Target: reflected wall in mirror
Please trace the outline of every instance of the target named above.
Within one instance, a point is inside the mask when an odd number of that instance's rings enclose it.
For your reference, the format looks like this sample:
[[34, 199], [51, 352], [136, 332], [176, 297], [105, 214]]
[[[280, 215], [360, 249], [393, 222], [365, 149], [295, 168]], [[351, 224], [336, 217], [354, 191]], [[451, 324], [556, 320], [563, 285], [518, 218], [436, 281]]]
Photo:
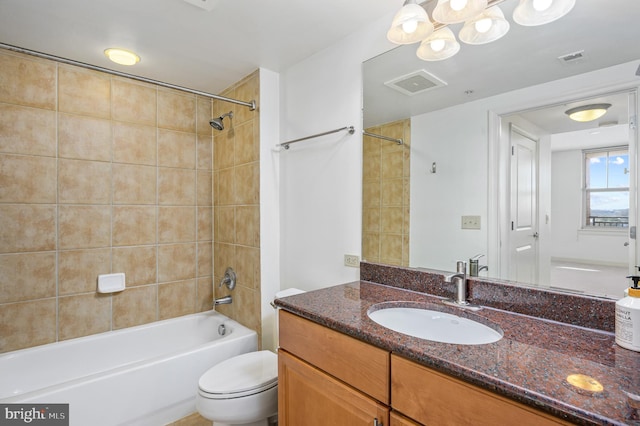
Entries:
[[[439, 62], [424, 62], [415, 57], [415, 45], [399, 47], [363, 63], [364, 128], [373, 128], [401, 120], [410, 120], [411, 140], [409, 266], [452, 271], [456, 262], [482, 254], [480, 262], [489, 268], [480, 275], [620, 299], [627, 282], [626, 277], [636, 263], [636, 240], [629, 238], [629, 229], [636, 225], [637, 149], [637, 130], [629, 124], [629, 117], [636, 117], [637, 99], [634, 92], [640, 84], [638, 53], [634, 40], [640, 38], [640, 28], [635, 23], [640, 16], [640, 2], [610, 0], [604, 13], [597, 1], [578, 1], [571, 13], [558, 22], [540, 27], [526, 28], [513, 24], [509, 34], [497, 42], [482, 46], [465, 46], [455, 57]], [[586, 201], [597, 194], [588, 191], [584, 181], [588, 155], [583, 152], [595, 148], [610, 153], [613, 162], [619, 162], [617, 147], [629, 145], [628, 168], [629, 187], [597, 188], [600, 194], [626, 193], [629, 206], [627, 222], [617, 226], [594, 224], [604, 216], [624, 216], [624, 207], [590, 208], [601, 212], [590, 214]], [[517, 138], [533, 140], [535, 165], [529, 177], [535, 190], [535, 207], [527, 205], [536, 225], [518, 222], [526, 208], [513, 203], [519, 196], [513, 193], [511, 147]], [[414, 74], [432, 75], [446, 84], [409, 96], [384, 84]], [[612, 105], [604, 116], [590, 123], [571, 122], [564, 111], [576, 106], [604, 100]], [[528, 271], [516, 254], [524, 252], [511, 234], [512, 223], [532, 237], [534, 266]], [[479, 217], [479, 229], [462, 229], [465, 216]], [[582, 59], [567, 64], [557, 58], [582, 50]], [[376, 261], [367, 250], [363, 216], [363, 259]], [[505, 15], [509, 17], [517, 2], [504, 1]], [[593, 34], [588, 28], [606, 25], [606, 33]], [[581, 144], [563, 145], [569, 140], [579, 139]], [[437, 173], [431, 173], [432, 164], [437, 163]], [[603, 140], [594, 141], [597, 131]], [[365, 189], [363, 207], [368, 203]]]
[[[391, 123], [365, 129], [366, 133], [363, 137], [363, 203], [362, 234], [362, 256], [368, 261], [409, 267], [409, 241], [410, 169], [410, 120], [400, 120]], [[385, 138], [401, 140], [401, 145]]]

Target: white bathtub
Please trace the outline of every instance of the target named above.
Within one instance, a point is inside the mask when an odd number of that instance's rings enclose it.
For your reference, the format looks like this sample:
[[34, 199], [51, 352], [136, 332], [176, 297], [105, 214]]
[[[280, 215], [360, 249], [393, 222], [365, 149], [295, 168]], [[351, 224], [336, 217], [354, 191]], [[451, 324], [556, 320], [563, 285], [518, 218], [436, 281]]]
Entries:
[[[163, 425], [195, 412], [195, 399], [198, 379], [210, 367], [232, 356], [257, 350], [257, 333], [214, 311], [200, 313], [144, 325], [16, 351], [0, 355], [0, 403], [69, 403], [70, 426]], [[226, 331], [224, 336], [219, 335], [218, 330], [222, 323]]]

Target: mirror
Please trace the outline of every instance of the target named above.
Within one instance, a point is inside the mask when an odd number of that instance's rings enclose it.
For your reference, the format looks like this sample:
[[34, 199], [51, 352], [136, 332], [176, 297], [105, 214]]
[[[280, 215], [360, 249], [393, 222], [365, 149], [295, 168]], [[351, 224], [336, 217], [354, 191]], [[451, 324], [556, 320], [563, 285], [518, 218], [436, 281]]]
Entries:
[[[402, 145], [366, 135], [363, 140], [363, 260], [451, 271], [457, 261], [483, 254], [478, 263], [489, 267], [479, 275], [620, 299], [631, 267], [637, 263], [635, 241], [629, 238], [629, 228], [635, 226], [636, 130], [630, 130], [629, 117], [634, 116], [637, 103], [634, 88], [640, 85], [637, 43], [640, 33], [636, 21], [640, 14], [640, 2], [609, 0], [604, 11], [602, 2], [584, 0], [577, 3], [571, 13], [557, 21], [540, 27], [521, 27], [510, 19], [518, 0], [507, 0], [500, 5], [512, 28], [502, 39], [486, 45], [473, 46], [463, 44], [458, 55], [444, 61], [426, 62], [416, 58], [417, 44], [401, 46], [363, 63], [364, 130], [405, 141]], [[584, 190], [584, 171], [595, 154], [584, 153], [597, 148], [608, 155], [605, 165], [627, 160], [620, 175], [628, 178], [626, 197], [631, 207], [590, 208], [598, 214], [587, 214], [586, 198], [594, 198], [598, 192], [620, 195], [620, 185], [595, 192]], [[520, 196], [509, 191], [516, 186], [511, 181], [511, 145], [516, 142], [535, 141], [534, 157], [538, 162], [527, 177], [535, 188], [523, 187], [523, 191], [535, 189], [537, 206], [510, 204]], [[602, 118], [588, 123], [570, 121], [564, 111], [578, 105], [605, 102], [613, 104]], [[624, 223], [589, 226], [587, 220], [600, 221], [602, 216], [618, 217], [628, 215]], [[511, 232], [512, 221], [515, 230], [525, 230], [534, 241], [519, 246]], [[570, 209], [561, 203], [571, 197], [557, 189], [569, 181], [572, 204]], [[531, 257], [535, 266], [528, 268], [525, 253], [527, 244], [536, 248]], [[618, 148], [629, 145], [628, 157], [618, 155]], [[525, 223], [526, 211], [536, 223]], [[449, 26], [456, 35], [462, 24]], [[597, 252], [591, 251], [583, 243], [601, 249]], [[567, 160], [572, 163], [570, 175]]]

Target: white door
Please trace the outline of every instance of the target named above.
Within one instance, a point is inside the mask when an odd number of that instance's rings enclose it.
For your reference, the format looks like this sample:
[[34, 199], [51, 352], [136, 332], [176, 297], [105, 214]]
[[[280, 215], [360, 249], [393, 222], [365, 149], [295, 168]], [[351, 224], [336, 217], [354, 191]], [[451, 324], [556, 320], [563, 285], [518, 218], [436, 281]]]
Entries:
[[538, 284], [538, 225], [537, 220], [538, 216], [537, 207], [538, 188], [537, 183], [537, 141], [527, 136], [511, 123], [510, 128], [511, 152], [511, 234], [509, 239], [510, 243], [510, 279], [515, 281], [533, 284]]

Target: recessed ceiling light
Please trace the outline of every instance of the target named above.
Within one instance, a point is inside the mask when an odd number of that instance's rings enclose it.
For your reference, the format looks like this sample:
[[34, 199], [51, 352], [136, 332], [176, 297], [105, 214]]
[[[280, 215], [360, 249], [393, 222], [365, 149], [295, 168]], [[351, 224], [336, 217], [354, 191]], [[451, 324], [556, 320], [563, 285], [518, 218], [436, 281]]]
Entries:
[[602, 103], [600, 104], [593, 104], [572, 108], [564, 112], [573, 120], [581, 122], [586, 122], [595, 120], [599, 118], [604, 115], [611, 106], [612, 104]]
[[134, 65], [140, 61], [140, 57], [133, 52], [127, 50], [116, 48], [109, 48], [104, 51], [105, 55], [112, 61], [118, 64], [123, 65]]

